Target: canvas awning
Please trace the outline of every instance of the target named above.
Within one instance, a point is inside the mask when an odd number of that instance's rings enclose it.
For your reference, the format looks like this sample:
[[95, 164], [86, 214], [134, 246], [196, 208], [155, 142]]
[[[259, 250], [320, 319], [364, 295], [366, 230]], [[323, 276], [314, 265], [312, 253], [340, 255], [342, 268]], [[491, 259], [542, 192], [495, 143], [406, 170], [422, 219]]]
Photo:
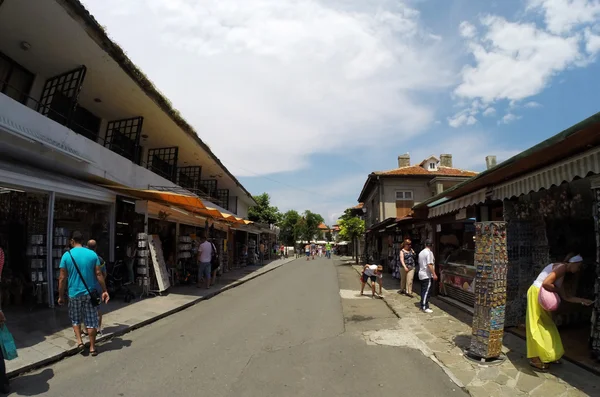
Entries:
[[142, 200], [152, 201], [168, 205], [174, 205], [183, 209], [195, 212], [201, 209], [206, 209], [206, 207], [200, 198], [190, 195], [185, 195], [178, 193], [163, 191], [138, 189], [118, 186], [106, 185], [104, 187], [108, 188], [120, 194], [136, 198]]
[[497, 186], [493, 190], [493, 195], [494, 199], [501, 200], [517, 197], [554, 186], [558, 186], [564, 182], [572, 182], [576, 177], [585, 178], [589, 173], [600, 174], [600, 147], [597, 147], [544, 168], [527, 174], [523, 176]]
[[486, 188], [483, 188], [465, 196], [449, 201], [429, 209], [428, 218], [433, 218], [477, 204], [485, 202], [486, 198]]

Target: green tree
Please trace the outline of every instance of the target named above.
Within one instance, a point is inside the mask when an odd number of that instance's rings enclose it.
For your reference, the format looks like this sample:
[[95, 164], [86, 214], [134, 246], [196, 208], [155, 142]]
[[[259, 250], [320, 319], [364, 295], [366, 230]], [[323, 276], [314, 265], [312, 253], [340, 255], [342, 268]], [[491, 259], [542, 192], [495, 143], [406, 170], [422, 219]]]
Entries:
[[314, 213], [309, 210], [306, 210], [303, 215], [298, 227], [299, 231], [299, 236], [305, 241], [310, 241], [315, 239], [318, 235], [319, 230], [318, 227], [320, 223], [324, 222], [324, 218], [319, 214]]
[[280, 240], [284, 242], [288, 246], [295, 246], [296, 242], [300, 236], [300, 229], [298, 225], [301, 218], [300, 214], [294, 210], [289, 210], [283, 215], [281, 220], [279, 224], [280, 230]]
[[326, 232], [325, 239], [329, 242], [333, 241], [333, 236], [330, 230]]
[[276, 224], [280, 222], [282, 216], [277, 207], [270, 205], [270, 196], [266, 193], [256, 196], [252, 196], [257, 203], [257, 205], [250, 208], [248, 212], [248, 219], [255, 222], [266, 224]]
[[363, 220], [356, 216], [343, 216], [339, 221], [340, 232], [339, 234], [341, 239], [343, 240], [352, 242], [354, 244], [353, 256], [357, 257], [356, 258], [356, 263], [358, 263], [358, 255], [354, 255], [357, 247], [356, 243], [360, 237], [364, 234], [365, 230], [365, 224]]

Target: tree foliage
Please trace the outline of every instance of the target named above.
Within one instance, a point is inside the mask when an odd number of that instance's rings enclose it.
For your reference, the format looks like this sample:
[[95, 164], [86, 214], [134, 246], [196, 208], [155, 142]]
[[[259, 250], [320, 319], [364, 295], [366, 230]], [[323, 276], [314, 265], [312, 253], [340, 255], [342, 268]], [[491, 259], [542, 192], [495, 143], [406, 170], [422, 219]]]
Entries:
[[306, 210], [303, 215], [304, 222], [303, 229], [301, 232], [301, 236], [303, 240], [310, 241], [314, 239], [318, 236], [319, 231], [318, 227], [320, 223], [324, 222], [324, 218], [320, 214], [314, 213], [309, 210]]
[[257, 205], [250, 208], [248, 212], [248, 219], [255, 222], [266, 224], [276, 224], [280, 222], [282, 216], [277, 207], [270, 205], [270, 197], [267, 192], [257, 196], [253, 196], [254, 200], [256, 201]]
[[283, 214], [280, 224], [279, 222], [280, 232], [280, 240], [283, 241], [286, 246], [294, 246], [296, 242], [299, 238], [301, 233], [299, 225], [301, 218], [300, 214], [295, 210], [290, 210]]
[[365, 225], [364, 221], [358, 217], [352, 217], [345, 219], [340, 219], [339, 223], [340, 231], [339, 235], [342, 240], [349, 241], [353, 241], [363, 235], [365, 231]]

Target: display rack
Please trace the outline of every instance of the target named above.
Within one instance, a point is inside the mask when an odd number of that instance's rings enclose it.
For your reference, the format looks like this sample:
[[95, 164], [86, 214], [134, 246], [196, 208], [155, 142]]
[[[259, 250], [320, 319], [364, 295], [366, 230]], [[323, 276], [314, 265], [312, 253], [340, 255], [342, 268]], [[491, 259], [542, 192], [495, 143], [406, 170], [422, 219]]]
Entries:
[[141, 289], [140, 299], [145, 296], [155, 296], [150, 290], [150, 271], [149, 266], [150, 258], [149, 260], [148, 235], [145, 233], [137, 233], [137, 241], [136, 270], [136, 283]]
[[256, 265], [256, 251], [257, 247], [256, 244], [256, 240], [252, 239], [248, 241], [248, 252], [247, 265]]
[[502, 351], [502, 343], [504, 328], [506, 297], [507, 268], [508, 260], [506, 240], [506, 222], [481, 222], [476, 224], [476, 240], [475, 263], [476, 268], [475, 281], [475, 304], [472, 328], [472, 335], [470, 348], [468, 352], [469, 356], [486, 361], [500, 358]]
[[32, 294], [34, 298], [35, 304], [41, 304], [46, 301], [47, 294], [43, 293], [47, 291], [48, 285], [48, 279], [46, 262], [47, 253], [46, 238], [46, 234], [33, 234], [29, 236], [29, 245], [26, 253], [29, 259], [32, 287]]
[[[192, 262], [193, 252], [194, 248], [192, 242], [192, 238], [189, 236], [180, 236], [179, 239], [177, 259], [177, 262], [182, 265], [178, 267], [180, 268], [185, 277], [191, 268], [193, 270]], [[177, 268], [170, 268], [169, 270], [172, 285], [176, 285], [178, 283]]]

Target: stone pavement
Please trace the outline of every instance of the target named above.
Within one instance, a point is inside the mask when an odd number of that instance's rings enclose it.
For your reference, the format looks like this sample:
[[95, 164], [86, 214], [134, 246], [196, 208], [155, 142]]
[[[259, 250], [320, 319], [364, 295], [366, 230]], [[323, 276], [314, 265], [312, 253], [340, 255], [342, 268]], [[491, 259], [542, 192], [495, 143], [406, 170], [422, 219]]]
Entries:
[[[511, 334], [505, 334], [503, 350], [507, 358], [501, 365], [480, 365], [463, 357], [463, 349], [469, 347], [471, 335], [470, 316], [443, 302], [434, 299], [435, 304], [430, 304], [434, 314], [420, 313], [417, 295], [413, 298], [398, 294], [399, 282], [384, 275], [384, 284], [383, 299], [399, 318], [397, 327], [368, 333], [363, 335], [374, 344], [411, 347], [417, 349], [441, 366], [454, 382], [475, 397], [516, 396], [556, 397], [600, 396], [600, 377], [593, 374], [567, 361], [560, 365], [554, 365], [550, 373], [541, 373], [533, 371], [527, 361], [525, 341]], [[361, 271], [360, 266], [354, 266], [357, 272]]]
[[[98, 341], [106, 340], [151, 323], [246, 282], [278, 268], [295, 259], [291, 258], [273, 261], [262, 267], [250, 266], [230, 271], [219, 278], [217, 286], [210, 289], [199, 289], [194, 286], [177, 286], [170, 288], [167, 295], [135, 300], [128, 304], [116, 299], [110, 301], [108, 305], [102, 305], [104, 315], [103, 324], [104, 334]], [[5, 362], [8, 376], [13, 377], [20, 374], [77, 353], [76, 344], [66, 308], [61, 307], [53, 310], [49, 309], [17, 315], [6, 314], [8, 327], [15, 339], [19, 355], [17, 359]]]

